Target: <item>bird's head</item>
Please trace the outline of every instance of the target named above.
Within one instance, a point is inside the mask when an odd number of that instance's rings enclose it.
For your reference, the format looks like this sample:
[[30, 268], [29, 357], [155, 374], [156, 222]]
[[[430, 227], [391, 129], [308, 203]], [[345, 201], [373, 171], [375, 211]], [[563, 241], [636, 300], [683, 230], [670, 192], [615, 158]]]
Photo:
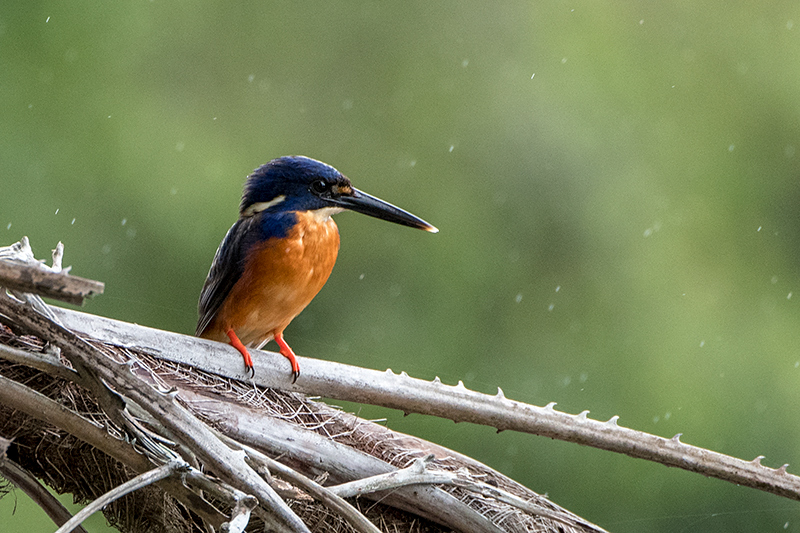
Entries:
[[392, 222], [436, 233], [438, 229], [421, 219], [401, 209], [352, 187], [349, 179], [331, 166], [316, 160], [302, 156], [285, 156], [273, 160], [258, 168], [247, 178], [240, 206], [240, 216], [247, 217], [263, 212], [283, 213], [297, 211], [317, 211], [324, 215], [330, 215], [347, 209]]

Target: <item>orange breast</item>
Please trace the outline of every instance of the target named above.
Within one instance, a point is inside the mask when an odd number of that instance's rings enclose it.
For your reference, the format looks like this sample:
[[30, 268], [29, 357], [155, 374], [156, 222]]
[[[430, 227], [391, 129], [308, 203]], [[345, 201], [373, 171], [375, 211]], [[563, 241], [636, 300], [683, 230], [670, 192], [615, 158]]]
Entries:
[[282, 332], [288, 325], [310, 302], [325, 284], [333, 268], [338, 254], [339, 244], [338, 228], [330, 216], [322, 216], [309, 212], [300, 212], [297, 223], [285, 238], [274, 238], [256, 246], [248, 255], [243, 275], [234, 286], [213, 321], [207, 338], [221, 337], [215, 340], [228, 341], [225, 332], [232, 327], [244, 345], [256, 346], [274, 338], [275, 334]]

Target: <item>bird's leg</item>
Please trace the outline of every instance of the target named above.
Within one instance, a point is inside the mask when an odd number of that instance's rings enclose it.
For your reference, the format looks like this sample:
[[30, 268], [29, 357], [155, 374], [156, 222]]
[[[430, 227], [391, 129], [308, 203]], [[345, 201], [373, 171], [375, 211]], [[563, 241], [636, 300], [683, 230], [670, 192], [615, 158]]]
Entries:
[[292, 383], [295, 383], [300, 374], [299, 365], [296, 359], [296, 357], [293, 351], [285, 341], [282, 336], [282, 332], [275, 333], [274, 339], [280, 348], [280, 353], [290, 361], [291, 365], [293, 378]]
[[245, 366], [248, 373], [252, 378], [255, 373], [252, 359], [247, 349], [239, 339], [233, 329], [228, 329], [226, 333], [230, 340], [232, 346], [242, 354]]

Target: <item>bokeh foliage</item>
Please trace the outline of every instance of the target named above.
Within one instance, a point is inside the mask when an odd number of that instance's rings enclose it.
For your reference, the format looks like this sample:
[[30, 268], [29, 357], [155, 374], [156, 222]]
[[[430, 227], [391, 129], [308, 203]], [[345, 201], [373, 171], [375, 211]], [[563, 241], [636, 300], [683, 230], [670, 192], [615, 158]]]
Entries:
[[[216, 246], [235, 217], [243, 177], [275, 156], [300, 153], [326, 161], [350, 176], [356, 186], [410, 210], [441, 228], [435, 236], [351, 214], [337, 216], [343, 238], [340, 259], [328, 285], [286, 333], [297, 353], [453, 382], [543, 405], [552, 400], [569, 413], [588, 409], [600, 420], [620, 414], [620, 424], [696, 444], [748, 459], [764, 454], [769, 466], [800, 465], [798, 401], [800, 373], [800, 218], [800, 6], [794, 2], [368, 2], [284, 3], [139, 0], [135, 2], [6, 2], [0, 9], [0, 244], [28, 235], [41, 258], [61, 239], [74, 273], [107, 282], [107, 293], [86, 305], [92, 313], [188, 333], [194, 330], [196, 299]], [[480, 459], [611, 531], [800, 531], [798, 504], [714, 480], [579, 446], [371, 408], [348, 407]], [[24, 514], [8, 518], [14, 503], [7, 497], [0, 505], [8, 531], [28, 531]]]

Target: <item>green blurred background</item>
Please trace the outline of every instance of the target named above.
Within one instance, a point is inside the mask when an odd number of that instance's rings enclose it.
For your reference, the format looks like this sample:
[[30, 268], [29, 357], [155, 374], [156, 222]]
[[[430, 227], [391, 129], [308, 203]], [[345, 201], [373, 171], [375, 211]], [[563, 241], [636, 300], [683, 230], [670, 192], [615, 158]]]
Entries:
[[[7, 2], [0, 11], [0, 245], [28, 236], [43, 259], [60, 239], [75, 274], [106, 282], [106, 293], [85, 306], [89, 312], [184, 333], [194, 332], [197, 297], [217, 245], [236, 216], [243, 179], [252, 169], [278, 155], [305, 154], [335, 165], [360, 188], [412, 211], [441, 228], [436, 236], [346, 212], [337, 217], [342, 237], [340, 258], [328, 285], [285, 334], [297, 353], [378, 369], [389, 368], [493, 393], [499, 385], [509, 397], [574, 413], [587, 409], [601, 421], [618, 414], [622, 425], [668, 437], [681, 431], [684, 441], [750, 460], [763, 453], [766, 465], [800, 472], [800, 390], [800, 217], [800, 6], [795, 2], [330, 2], [322, 3], [154, 2]], [[701, 476], [577, 445], [375, 408], [346, 405], [366, 417], [388, 417], [388, 426], [441, 443], [484, 462], [611, 531], [800, 531], [798, 503]], [[7, 497], [0, 504], [4, 532], [52, 531], [44, 515]], [[101, 519], [90, 530], [104, 531]]]

